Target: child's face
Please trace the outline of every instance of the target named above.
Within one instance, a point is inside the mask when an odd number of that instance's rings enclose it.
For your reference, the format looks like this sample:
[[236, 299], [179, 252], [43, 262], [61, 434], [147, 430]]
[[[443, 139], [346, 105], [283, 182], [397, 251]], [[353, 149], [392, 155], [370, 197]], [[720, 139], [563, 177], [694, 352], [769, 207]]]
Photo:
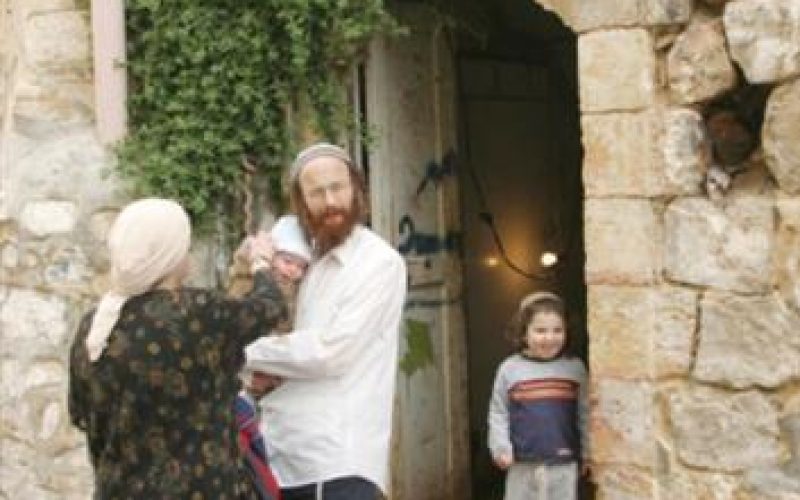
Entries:
[[294, 282], [299, 281], [304, 275], [308, 264], [306, 260], [291, 253], [278, 251], [274, 256], [272, 266], [279, 278], [287, 281]]
[[549, 311], [535, 313], [531, 319], [526, 332], [526, 343], [527, 347], [523, 352], [530, 356], [541, 359], [551, 359], [559, 355], [566, 341], [566, 334], [564, 322], [562, 318], [558, 313]]

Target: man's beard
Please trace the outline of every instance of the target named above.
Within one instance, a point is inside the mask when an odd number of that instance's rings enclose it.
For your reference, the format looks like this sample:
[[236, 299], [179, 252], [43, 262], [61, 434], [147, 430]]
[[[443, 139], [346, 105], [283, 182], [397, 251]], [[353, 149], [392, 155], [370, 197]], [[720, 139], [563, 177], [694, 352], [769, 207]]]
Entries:
[[[325, 255], [327, 252], [341, 244], [349, 236], [359, 219], [358, 210], [351, 206], [349, 209], [345, 208], [328, 208], [323, 213], [317, 214], [307, 213], [307, 228], [314, 246], [315, 253], [320, 256]], [[342, 219], [334, 225], [329, 225], [325, 223], [325, 218], [339, 215]]]

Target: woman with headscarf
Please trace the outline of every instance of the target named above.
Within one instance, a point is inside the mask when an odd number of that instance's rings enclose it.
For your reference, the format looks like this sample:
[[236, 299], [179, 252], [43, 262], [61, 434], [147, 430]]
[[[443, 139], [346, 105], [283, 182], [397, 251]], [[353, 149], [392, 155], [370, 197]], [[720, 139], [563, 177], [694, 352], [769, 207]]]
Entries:
[[[191, 235], [189, 219], [181, 206], [171, 200], [145, 199], [130, 203], [118, 216], [108, 236], [111, 265], [110, 288], [94, 310], [84, 315], [71, 349], [70, 364], [69, 409], [73, 424], [86, 433], [90, 457], [95, 471], [95, 499], [159, 498], [190, 499], [257, 498], [237, 447], [237, 429], [231, 409], [238, 390], [237, 373], [243, 362], [243, 345], [268, 332], [286, 315], [285, 303], [274, 280], [265, 271], [268, 261], [255, 258], [253, 290], [241, 299], [231, 299], [210, 291], [181, 287], [188, 272], [188, 252]], [[249, 250], [250, 257], [269, 257], [270, 243], [255, 239]]]

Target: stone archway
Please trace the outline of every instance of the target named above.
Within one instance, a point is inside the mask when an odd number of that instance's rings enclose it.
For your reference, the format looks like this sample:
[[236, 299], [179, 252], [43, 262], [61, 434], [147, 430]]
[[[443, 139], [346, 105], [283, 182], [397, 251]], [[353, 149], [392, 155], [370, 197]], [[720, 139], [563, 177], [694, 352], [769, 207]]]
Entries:
[[[800, 5], [798, 1], [679, 0], [600, 2], [543, 0], [536, 2], [560, 15], [578, 34], [578, 60], [584, 153], [586, 269], [593, 400], [593, 459], [602, 498], [758, 498], [800, 494], [800, 332], [799, 236], [800, 208], [800, 80]], [[770, 90], [763, 127], [754, 132], [762, 144], [740, 164], [728, 191], [711, 197], [705, 188], [709, 169], [716, 166], [704, 113], [709, 103], [732, 88], [755, 84]]]

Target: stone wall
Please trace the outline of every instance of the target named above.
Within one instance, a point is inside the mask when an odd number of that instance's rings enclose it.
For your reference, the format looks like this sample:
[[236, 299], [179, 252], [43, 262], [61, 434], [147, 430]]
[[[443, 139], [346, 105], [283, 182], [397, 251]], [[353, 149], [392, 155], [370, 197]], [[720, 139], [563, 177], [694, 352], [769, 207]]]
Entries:
[[109, 157], [94, 136], [93, 121], [90, 38], [87, 6], [68, 0], [4, 0], [0, 50], [3, 72], [0, 95], [2, 106], [2, 186], [0, 212], [0, 381], [0, 499], [84, 499], [91, 490], [92, 478], [82, 437], [71, 427], [66, 409], [67, 351], [78, 316], [102, 283], [104, 233], [113, 215], [113, 186], [102, 178], [102, 170], [109, 164]]
[[[555, 11], [579, 33], [579, 76], [584, 150], [585, 214], [591, 376], [593, 380], [593, 449], [601, 498], [733, 498], [774, 499], [800, 498], [800, 151], [800, 0], [636, 0], [591, 2], [551, 0], [540, 2]], [[714, 137], [706, 123], [710, 103], [754, 83], [770, 90], [758, 147], [741, 165], [719, 165], [712, 151]], [[724, 189], [704, 188], [711, 171], [723, 174], [726, 184]]]
[[[100, 144], [94, 126], [94, 115], [89, 4], [86, 0], [1, 0], [0, 5], [0, 105], [0, 168], [3, 177], [0, 186], [0, 499], [89, 499], [93, 480], [82, 435], [71, 427], [66, 407], [67, 353], [79, 317], [104, 288], [107, 265], [104, 244], [106, 232], [124, 198], [109, 172], [112, 162], [110, 151]], [[208, 248], [195, 250], [196, 269], [208, 269]], [[206, 273], [194, 275], [194, 283], [208, 284], [212, 278]]]

